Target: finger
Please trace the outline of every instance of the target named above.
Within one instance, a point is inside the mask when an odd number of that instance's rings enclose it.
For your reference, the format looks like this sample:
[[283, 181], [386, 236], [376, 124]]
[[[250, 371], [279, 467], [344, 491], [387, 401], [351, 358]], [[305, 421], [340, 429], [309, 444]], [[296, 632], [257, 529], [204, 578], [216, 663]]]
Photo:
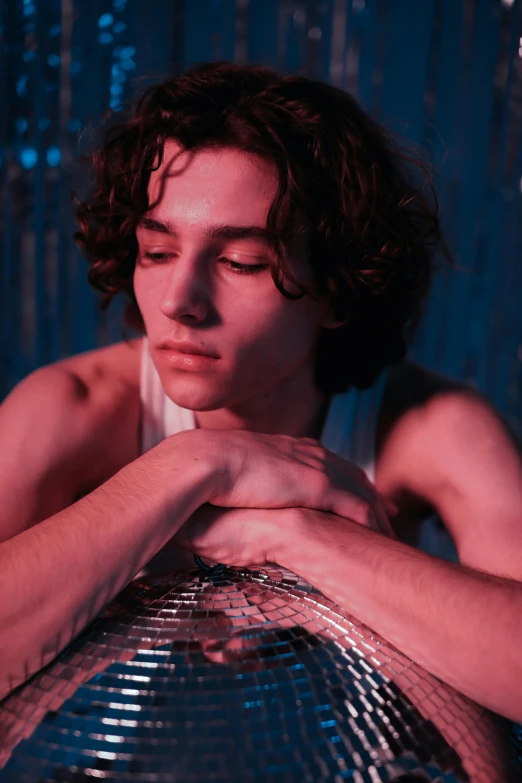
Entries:
[[374, 529], [379, 533], [385, 535], [389, 537], [394, 537], [394, 532], [391, 526], [391, 524], [385, 512], [383, 512], [381, 508], [377, 507], [374, 514], [375, 525]]
[[364, 498], [359, 494], [348, 493], [337, 489], [332, 488], [326, 499], [324, 510], [330, 511], [335, 514], [351, 519], [361, 525], [377, 531], [380, 529], [377, 515], [373, 504]]
[[392, 517], [396, 516], [398, 513], [398, 508], [392, 500], [382, 494], [381, 497], [386, 508], [388, 515]]
[[381, 532], [389, 537], [396, 539], [397, 537], [390, 521], [384, 501], [383, 496], [378, 496], [376, 509], [380, 532]]
[[375, 529], [384, 534], [391, 537], [396, 538], [390, 519], [390, 515], [395, 516], [397, 509], [394, 503], [390, 501], [382, 494], [378, 491], [373, 483], [368, 482], [370, 493], [369, 499], [366, 492], [361, 492], [364, 498], [368, 500], [375, 513], [376, 525]]
[[396, 534], [387, 516], [380, 517], [380, 532], [389, 537], [393, 539], [397, 539]]
[[330, 511], [335, 514], [352, 520], [368, 528], [392, 538], [396, 538], [380, 494], [374, 491], [371, 503], [359, 495], [353, 495], [337, 490], [332, 490], [325, 500], [324, 510]]

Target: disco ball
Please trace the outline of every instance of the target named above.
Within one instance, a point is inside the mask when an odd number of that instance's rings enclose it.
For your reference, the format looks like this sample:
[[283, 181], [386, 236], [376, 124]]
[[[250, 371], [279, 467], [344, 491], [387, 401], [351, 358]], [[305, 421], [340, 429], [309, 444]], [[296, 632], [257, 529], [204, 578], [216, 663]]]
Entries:
[[97, 619], [51, 663], [5, 699], [0, 708], [2, 783], [86, 783], [95, 779], [111, 781], [257, 783], [420, 782], [455, 783], [503, 783], [522, 779], [507, 721], [487, 711], [430, 675], [295, 574], [272, 565], [256, 570], [233, 568], [207, 573], [197, 568], [184, 572], [134, 580]]

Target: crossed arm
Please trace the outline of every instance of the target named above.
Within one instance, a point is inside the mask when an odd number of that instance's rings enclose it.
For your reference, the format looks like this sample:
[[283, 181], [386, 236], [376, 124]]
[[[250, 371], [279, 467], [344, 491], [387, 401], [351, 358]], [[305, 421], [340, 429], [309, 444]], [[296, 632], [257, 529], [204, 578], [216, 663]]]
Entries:
[[388, 640], [403, 652], [436, 676], [479, 703], [515, 721], [522, 721], [522, 583], [444, 561], [334, 515], [302, 510], [296, 517], [293, 527], [295, 535], [286, 537], [274, 551], [276, 562], [296, 572]]
[[439, 513], [451, 533], [458, 550], [461, 565], [446, 562], [333, 514], [301, 508], [259, 511], [250, 509], [226, 510], [209, 507], [180, 529], [181, 544], [206, 556], [232, 564], [225, 554], [241, 559], [250, 546], [247, 557], [266, 547], [262, 555], [297, 573], [436, 676], [479, 703], [515, 721], [522, 721], [522, 464], [516, 442], [490, 405], [473, 393], [446, 396], [431, 407], [422, 426], [413, 416], [404, 426], [412, 430], [395, 435], [409, 447], [400, 454], [408, 490], [426, 498]]
[[403, 471], [410, 490], [426, 498], [441, 516], [456, 543], [461, 565], [450, 563], [332, 515], [315, 516], [313, 510], [298, 515], [296, 536], [282, 538], [276, 553], [278, 563], [297, 572], [432, 673], [481, 704], [513, 720], [522, 722], [522, 463], [519, 446], [491, 405], [474, 393], [458, 393], [439, 398], [429, 411], [422, 427], [413, 419], [405, 425], [413, 430], [400, 436], [409, 449], [403, 451]]

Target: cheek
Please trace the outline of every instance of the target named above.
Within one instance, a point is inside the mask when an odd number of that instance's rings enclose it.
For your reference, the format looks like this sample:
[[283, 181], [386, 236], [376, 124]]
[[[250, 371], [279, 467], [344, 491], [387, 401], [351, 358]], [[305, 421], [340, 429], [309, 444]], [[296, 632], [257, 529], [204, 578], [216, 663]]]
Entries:
[[269, 364], [273, 365], [307, 355], [314, 344], [318, 329], [318, 321], [316, 311], [304, 300], [293, 302], [285, 301], [283, 305], [262, 308], [258, 300], [238, 313], [237, 332], [243, 344], [243, 355], [250, 360], [264, 356]]
[[138, 264], [136, 265], [133, 276], [133, 286], [134, 294], [139, 306], [141, 306], [142, 294], [141, 276], [140, 271]]
[[144, 275], [142, 270], [136, 265], [133, 278], [133, 287], [135, 296], [142, 315], [146, 315], [151, 309], [151, 305], [154, 301], [155, 296], [154, 283], [150, 276], [151, 275]]

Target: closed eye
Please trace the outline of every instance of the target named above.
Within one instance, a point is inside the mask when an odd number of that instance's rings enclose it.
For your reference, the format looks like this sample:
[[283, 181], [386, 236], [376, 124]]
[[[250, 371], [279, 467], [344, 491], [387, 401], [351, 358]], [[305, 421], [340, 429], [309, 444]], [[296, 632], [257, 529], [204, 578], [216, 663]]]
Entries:
[[[219, 259], [226, 267], [239, 274], [251, 274], [258, 273], [268, 268], [268, 264], [241, 264], [233, 261], [225, 257], [220, 257]], [[145, 251], [143, 255], [147, 258], [158, 263], [165, 261], [173, 257], [174, 253], [162, 252], [155, 252]]]
[[145, 251], [143, 254], [145, 258], [158, 262], [164, 261], [172, 257], [173, 253], [159, 252], [153, 252]]
[[268, 268], [268, 264], [259, 264], [251, 265], [241, 264], [233, 261], [224, 257], [222, 257], [218, 260], [222, 261], [225, 266], [240, 274], [252, 274], [260, 272]]

